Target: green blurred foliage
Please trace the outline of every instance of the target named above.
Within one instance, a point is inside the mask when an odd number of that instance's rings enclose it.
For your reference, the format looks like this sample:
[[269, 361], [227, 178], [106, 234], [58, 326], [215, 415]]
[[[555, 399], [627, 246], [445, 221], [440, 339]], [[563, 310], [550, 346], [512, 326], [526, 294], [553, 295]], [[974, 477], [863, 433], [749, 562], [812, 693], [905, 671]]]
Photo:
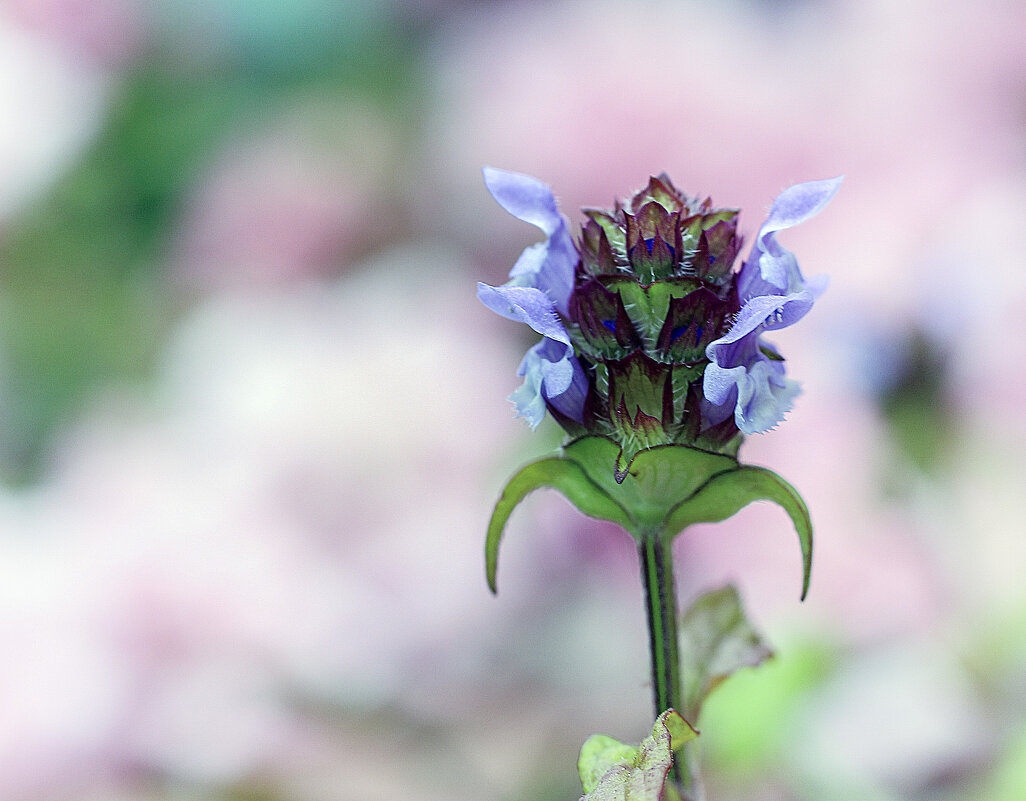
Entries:
[[976, 797], [985, 798], [991, 801], [1020, 801], [1026, 797], [1026, 726], [1023, 726], [1017, 735], [1007, 742], [999, 755], [993, 772], [988, 778], [987, 786]]
[[739, 780], [756, 780], [773, 769], [789, 746], [789, 738], [793, 735], [795, 717], [801, 705], [811, 692], [830, 677], [839, 663], [838, 653], [823, 641], [787, 641], [777, 650], [778, 656], [763, 663], [755, 670], [740, 670], [711, 695], [704, 708], [700, 726], [704, 755], [712, 772], [731, 775]]
[[[906, 462], [925, 474], [932, 474], [945, 463], [952, 446], [952, 432], [957, 430], [957, 420], [948, 397], [949, 355], [943, 347], [920, 329], [910, 329], [902, 342], [898, 373], [892, 384], [885, 389], [880, 398], [880, 409], [896, 446]], [[901, 488], [901, 469], [888, 476], [893, 486]]]
[[[145, 382], [164, 335], [181, 302], [167, 278], [167, 255], [187, 191], [200, 180], [215, 151], [229, 138], [256, 126], [297, 95], [352, 93], [373, 102], [400, 130], [416, 124], [413, 29], [379, 12], [344, 15], [312, 3], [287, 7], [267, 3], [217, 9], [227, 24], [215, 53], [191, 49], [172, 25], [158, 34], [156, 43], [122, 77], [103, 128], [77, 161], [45, 195], [10, 222], [0, 238], [0, 352], [5, 373], [0, 453], [0, 480], [16, 484], [32, 482], [45, 472], [48, 440], [72, 419], [87, 399], [108, 384]], [[349, 2], [354, 9], [373, 6]]]

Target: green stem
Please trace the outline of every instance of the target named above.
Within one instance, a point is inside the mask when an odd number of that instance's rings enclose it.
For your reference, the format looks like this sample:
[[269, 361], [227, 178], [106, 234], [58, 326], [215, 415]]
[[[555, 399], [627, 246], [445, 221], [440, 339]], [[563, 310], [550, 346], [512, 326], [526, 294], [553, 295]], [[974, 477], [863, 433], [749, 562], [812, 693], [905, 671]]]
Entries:
[[676, 613], [676, 595], [674, 585], [672, 550], [657, 534], [644, 539], [640, 546], [642, 582], [646, 593], [646, 607], [650, 638], [651, 658], [655, 713], [655, 718], [668, 708], [680, 709], [680, 684]]
[[[670, 707], [685, 715], [679, 663], [677, 608], [671, 539], [654, 532], [643, 537], [639, 549], [642, 581], [646, 597], [646, 608], [650, 639], [653, 692], [656, 718]], [[697, 801], [702, 795], [697, 779], [682, 750], [675, 756], [670, 776], [680, 797], [688, 801]]]

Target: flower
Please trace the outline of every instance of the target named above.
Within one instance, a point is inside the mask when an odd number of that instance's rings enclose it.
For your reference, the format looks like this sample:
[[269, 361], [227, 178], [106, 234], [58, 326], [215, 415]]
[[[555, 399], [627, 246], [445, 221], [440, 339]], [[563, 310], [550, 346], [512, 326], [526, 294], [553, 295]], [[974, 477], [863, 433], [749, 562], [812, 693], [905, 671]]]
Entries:
[[805, 221], [821, 211], [839, 189], [842, 177], [796, 184], [782, 192], [773, 203], [769, 216], [760, 229], [751, 253], [737, 276], [739, 296], [744, 305], [730, 330], [707, 347], [706, 353], [710, 363], [706, 369], [703, 384], [707, 416], [714, 420], [725, 418], [732, 410], [739, 430], [747, 434], [763, 432], [772, 428], [783, 419], [798, 391], [797, 383], [784, 378], [783, 360], [775, 350], [760, 339], [760, 331], [786, 328], [803, 318], [826, 287], [825, 279], [805, 281], [793, 253], [777, 243], [776, 233]]
[[546, 403], [571, 420], [581, 422], [587, 379], [574, 354], [573, 346], [559, 315], [565, 314], [574, 283], [574, 270], [578, 257], [565, 219], [559, 210], [552, 192], [546, 185], [530, 176], [486, 167], [483, 171], [486, 185], [493, 196], [510, 214], [539, 228], [547, 234], [547, 240], [526, 248], [510, 272], [511, 281], [500, 287], [478, 283], [478, 297], [488, 308], [504, 317], [527, 324], [545, 338], [528, 352], [517, 373], [525, 378], [524, 385], [511, 396], [517, 411], [534, 429], [544, 416]]
[[826, 286], [823, 280], [805, 281], [793, 253], [777, 243], [776, 234], [816, 215], [837, 192], [841, 178], [797, 184], [778, 195], [740, 272], [731, 271], [743, 240], [737, 232], [739, 210], [715, 208], [710, 199], [692, 199], [677, 189], [666, 175], [651, 178], [645, 188], [610, 210], [585, 209], [586, 220], [576, 247], [549, 187], [526, 175], [485, 168], [486, 186], [509, 213], [540, 228], [548, 238], [524, 250], [510, 274], [511, 280], [500, 288], [479, 283], [478, 298], [497, 314], [527, 324], [544, 338], [527, 353], [519, 369], [525, 384], [511, 396], [519, 413], [535, 427], [547, 409], [571, 435], [590, 433], [609, 437], [621, 447], [616, 472], [621, 477], [639, 451], [660, 445], [683, 443], [733, 455], [745, 434], [769, 430], [783, 418], [799, 388], [785, 376], [783, 357], [760, 338], [763, 331], [787, 327], [805, 315]]

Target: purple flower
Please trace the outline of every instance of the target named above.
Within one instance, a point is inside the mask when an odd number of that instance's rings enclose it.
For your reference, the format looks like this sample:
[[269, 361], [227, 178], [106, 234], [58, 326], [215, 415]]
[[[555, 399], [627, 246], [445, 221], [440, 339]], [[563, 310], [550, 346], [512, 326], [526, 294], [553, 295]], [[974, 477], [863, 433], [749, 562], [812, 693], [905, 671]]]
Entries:
[[512, 215], [541, 229], [547, 236], [546, 240], [526, 248], [510, 272], [510, 281], [498, 288], [479, 282], [477, 296], [488, 308], [504, 317], [527, 324], [545, 338], [528, 351], [517, 372], [525, 378], [524, 384], [510, 396], [518, 412], [534, 429], [544, 416], [547, 403], [572, 420], [581, 422], [588, 383], [560, 316], [566, 314], [574, 283], [574, 272], [579, 256], [550, 188], [535, 178], [486, 166], [483, 171], [486, 186], [498, 203]]
[[782, 420], [799, 389], [795, 383], [785, 378], [782, 360], [771, 347], [760, 339], [761, 331], [785, 328], [800, 320], [810, 309], [827, 284], [824, 279], [805, 280], [793, 253], [777, 243], [776, 233], [805, 221], [821, 211], [838, 191], [842, 177], [793, 185], [777, 196], [767, 219], [760, 229], [751, 253], [738, 274], [737, 285], [742, 307], [729, 332], [708, 345], [705, 353], [710, 361], [704, 375], [705, 416], [709, 422], [723, 421], [733, 412], [738, 429], [747, 434], [767, 431]]

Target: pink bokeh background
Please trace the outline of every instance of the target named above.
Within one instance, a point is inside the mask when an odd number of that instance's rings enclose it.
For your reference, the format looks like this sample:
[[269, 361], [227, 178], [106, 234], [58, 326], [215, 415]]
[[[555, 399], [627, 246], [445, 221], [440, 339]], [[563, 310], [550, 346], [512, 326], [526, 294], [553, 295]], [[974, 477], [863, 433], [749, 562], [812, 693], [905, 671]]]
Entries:
[[[651, 724], [644, 622], [632, 543], [619, 530], [581, 517], [557, 495], [540, 493], [515, 514], [504, 546], [497, 599], [484, 586], [483, 531], [498, 491], [516, 466], [559, 446], [554, 425], [529, 433], [504, 399], [519, 384], [514, 371], [530, 337], [476, 304], [474, 281], [498, 282], [537, 232], [511, 219], [488, 196], [479, 177], [482, 164], [530, 173], [550, 183], [573, 222], [581, 206], [605, 206], [664, 170], [685, 190], [740, 208], [749, 240], [773, 197], [790, 183], [844, 173], [844, 187], [823, 215], [784, 235], [809, 275], [829, 274], [832, 286], [805, 321], [774, 338], [805, 391], [780, 429], [748, 440], [742, 457], [777, 470], [804, 493], [818, 531], [812, 591], [801, 605], [799, 547], [782, 511], [760, 504], [717, 526], [697, 526], [676, 543], [684, 596], [734, 580], [777, 653], [779, 676], [799, 654], [823, 653], [821, 672], [778, 703], [775, 735], [737, 757], [731, 731], [754, 731], [761, 711], [726, 700], [707, 724], [710, 797], [719, 801], [1026, 798], [1026, 539], [1020, 510], [1026, 478], [1026, 340], [1016, 332], [1026, 293], [1020, 241], [1026, 210], [1024, 5], [990, 0], [968, 9], [952, 2], [534, 2], [385, 4], [386, 11], [352, 0], [354, 13], [422, 31], [412, 60], [416, 89], [400, 116], [381, 99], [327, 88], [289, 95], [257, 125], [227, 135], [184, 191], [158, 274], [175, 307], [148, 381], [101, 384], [49, 438], [49, 467], [35, 483], [0, 488], [0, 799], [64, 799], [576, 799], [576, 749], [595, 730], [636, 742]], [[0, 11], [0, 239], [70, 171], [117, 108], [119, 87], [173, 25], [144, 2], [18, 2]], [[939, 399], [921, 398], [921, 428], [937, 425], [929, 404], [944, 404], [941, 454], [925, 468], [908, 455], [880, 399], [903, 366], [911, 331], [921, 332], [945, 363]], [[179, 64], [209, 60], [209, 43], [177, 42]], [[210, 0], [208, 12], [231, 23], [233, 4]], [[784, 680], [769, 678], [763, 692], [779, 699]], [[0, 389], [9, 380], [0, 341]]]

